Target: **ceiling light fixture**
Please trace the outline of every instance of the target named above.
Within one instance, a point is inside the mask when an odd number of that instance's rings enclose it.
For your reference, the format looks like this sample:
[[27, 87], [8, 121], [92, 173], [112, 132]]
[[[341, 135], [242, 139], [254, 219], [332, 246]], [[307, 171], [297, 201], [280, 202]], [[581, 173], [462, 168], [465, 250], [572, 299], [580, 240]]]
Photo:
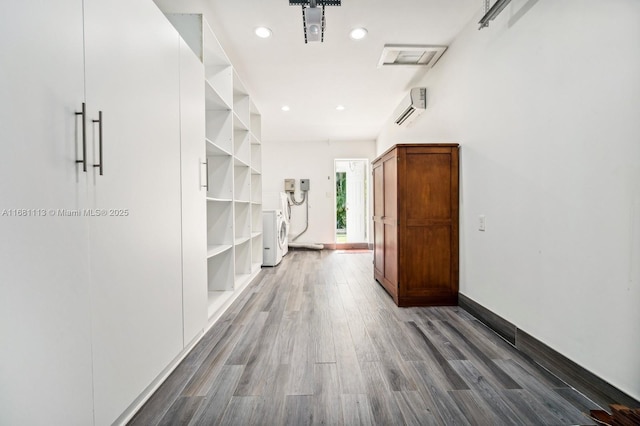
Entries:
[[360, 40], [366, 37], [366, 36], [368, 32], [365, 28], [354, 28], [350, 33], [350, 37], [355, 40]]
[[338, 105], [336, 108], [336, 110], [340, 111], [344, 111], [345, 110], [345, 106], [341, 105]]
[[285, 105], [281, 107], [281, 110], [286, 112], [290, 111], [290, 107], [287, 105]]
[[341, 6], [341, 0], [289, 0], [290, 6], [302, 6], [303, 24], [303, 30], [305, 38], [305, 44], [309, 42], [324, 42], [325, 16], [325, 6]]
[[269, 28], [261, 26], [255, 29], [255, 33], [258, 37], [263, 38], [268, 38], [272, 35], [272, 31]]

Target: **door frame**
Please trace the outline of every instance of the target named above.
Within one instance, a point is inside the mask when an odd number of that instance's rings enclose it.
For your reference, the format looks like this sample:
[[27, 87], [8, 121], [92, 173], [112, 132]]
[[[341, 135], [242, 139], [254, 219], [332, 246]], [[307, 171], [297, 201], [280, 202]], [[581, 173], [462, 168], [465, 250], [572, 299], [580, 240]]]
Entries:
[[[372, 233], [370, 215], [371, 207], [371, 190], [372, 186], [370, 174], [371, 172], [371, 162], [369, 158], [359, 157], [347, 157], [343, 158], [333, 158], [333, 191], [333, 209], [332, 223], [333, 231], [333, 239], [336, 249], [341, 248], [368, 248], [371, 243], [371, 235]], [[354, 243], [349, 242], [345, 243], [338, 243], [336, 230], [337, 202], [336, 183], [337, 163], [338, 161], [342, 162], [355, 161], [360, 161], [364, 162], [364, 177], [366, 185], [366, 190], [367, 198], [364, 203], [365, 211], [365, 219], [366, 241]]]

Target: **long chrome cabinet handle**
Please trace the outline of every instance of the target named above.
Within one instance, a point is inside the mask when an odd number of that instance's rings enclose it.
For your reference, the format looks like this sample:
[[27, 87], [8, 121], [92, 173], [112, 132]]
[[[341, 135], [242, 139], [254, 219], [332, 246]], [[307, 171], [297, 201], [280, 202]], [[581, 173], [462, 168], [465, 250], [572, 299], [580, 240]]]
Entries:
[[209, 180], [209, 161], [208, 157], [204, 163], [201, 163], [205, 165], [205, 184], [203, 185], [201, 185], [201, 187], [206, 189], [207, 192], [209, 189], [208, 178]]
[[99, 160], [99, 164], [96, 164], [92, 167], [99, 168], [99, 173], [102, 177], [103, 173], [103, 162], [104, 164], [103, 157], [103, 112], [99, 110], [99, 116], [98, 120], [93, 120], [92, 119], [93, 123], [98, 123], [98, 142]]
[[81, 111], [75, 113], [76, 116], [81, 115], [82, 117], [82, 148], [83, 156], [82, 160], [76, 160], [76, 163], [83, 163], [83, 171], [87, 173], [87, 157], [86, 134], [86, 105], [83, 101]]

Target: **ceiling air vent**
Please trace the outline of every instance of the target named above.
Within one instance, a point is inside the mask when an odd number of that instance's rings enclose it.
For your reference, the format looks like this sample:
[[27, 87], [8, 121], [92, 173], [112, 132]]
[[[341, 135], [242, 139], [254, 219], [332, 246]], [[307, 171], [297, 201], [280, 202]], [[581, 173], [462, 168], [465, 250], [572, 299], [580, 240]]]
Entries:
[[438, 60], [446, 50], [448, 46], [420, 45], [385, 45], [379, 62], [378, 67], [387, 66], [417, 66], [431, 68]]

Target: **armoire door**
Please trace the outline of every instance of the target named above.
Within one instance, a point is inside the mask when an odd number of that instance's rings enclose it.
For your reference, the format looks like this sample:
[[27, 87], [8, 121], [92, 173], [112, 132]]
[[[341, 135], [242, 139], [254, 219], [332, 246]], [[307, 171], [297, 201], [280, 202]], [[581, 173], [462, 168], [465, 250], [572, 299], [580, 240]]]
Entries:
[[86, 205], [87, 175], [76, 161], [82, 158], [82, 117], [76, 114], [84, 102], [82, 0], [61, 0], [54, 2], [36, 2], [20, 0], [3, 1], [3, 11], [0, 15], [0, 233], [0, 387], [0, 425], [62, 424], [71, 425], [92, 425], [91, 329], [89, 285], [88, 224], [81, 211]]
[[394, 151], [394, 155], [390, 155], [383, 160], [384, 176], [384, 215], [382, 220], [384, 227], [384, 276], [387, 283], [385, 286], [395, 299], [398, 291], [398, 218], [398, 158], [397, 151]]
[[384, 168], [382, 162], [378, 162], [373, 165], [374, 207], [374, 219], [374, 268], [376, 277], [384, 277], [384, 226], [383, 222], [384, 210]]
[[396, 300], [398, 292], [398, 237], [397, 233], [398, 213], [397, 186], [398, 167], [397, 163], [398, 158], [395, 150], [385, 155], [373, 164], [374, 196], [374, 276]]
[[182, 308], [180, 163], [179, 92], [179, 36], [152, 1], [105, 0], [85, 0], [86, 95], [91, 120], [97, 120], [102, 110], [102, 158], [100, 158], [100, 123], [92, 123], [93, 164], [103, 164], [103, 176], [97, 166], [92, 171], [92, 206], [101, 214], [90, 219], [90, 235], [95, 413], [96, 425], [113, 423], [179, 353], [183, 347]]
[[403, 254], [400, 291], [398, 301], [399, 306], [457, 305], [458, 282], [458, 144], [440, 144], [404, 146], [401, 163], [403, 168], [398, 184], [401, 203], [399, 232], [400, 238], [400, 249]]

